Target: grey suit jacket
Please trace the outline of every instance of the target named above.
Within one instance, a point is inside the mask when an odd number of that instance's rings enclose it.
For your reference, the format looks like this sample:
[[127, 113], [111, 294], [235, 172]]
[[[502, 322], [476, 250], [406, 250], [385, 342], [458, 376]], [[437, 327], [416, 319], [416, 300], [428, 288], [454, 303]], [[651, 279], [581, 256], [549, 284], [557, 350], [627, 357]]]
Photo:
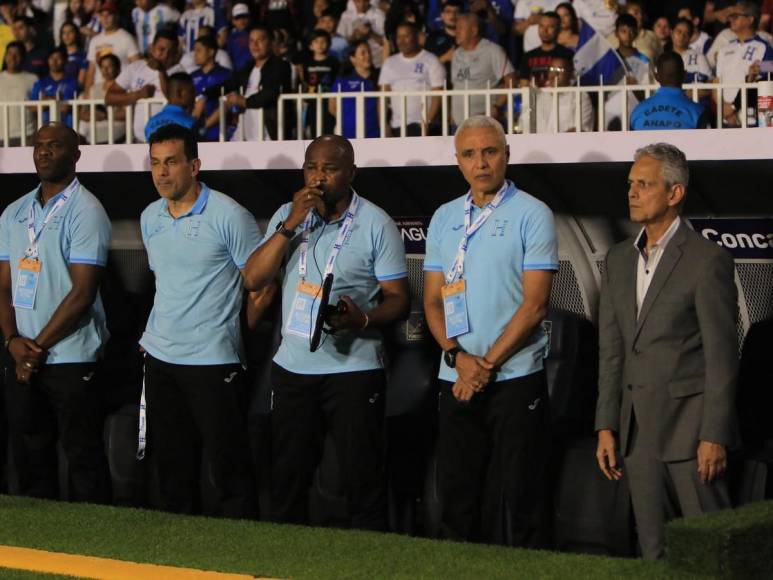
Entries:
[[608, 252], [601, 290], [599, 322], [600, 342], [599, 391], [595, 429], [610, 429], [618, 433], [622, 455], [629, 454], [633, 414], [640, 434], [636, 440], [655, 447], [654, 451], [662, 461], [678, 461], [695, 458], [699, 439], [731, 446], [738, 444], [735, 401], [738, 366], [736, 325], [737, 303], [733, 259], [724, 249], [702, 238], [682, 222], [664, 251], [637, 318], [636, 287], [638, 253], [631, 238], [615, 246]]

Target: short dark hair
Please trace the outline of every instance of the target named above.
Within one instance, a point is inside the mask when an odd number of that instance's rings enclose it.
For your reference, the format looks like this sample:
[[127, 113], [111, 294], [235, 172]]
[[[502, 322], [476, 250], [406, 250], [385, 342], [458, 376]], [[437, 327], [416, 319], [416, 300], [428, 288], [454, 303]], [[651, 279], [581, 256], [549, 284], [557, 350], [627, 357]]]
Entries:
[[102, 61], [107, 60], [111, 61], [115, 66], [119, 73], [121, 69], [121, 62], [119, 58], [114, 54], [110, 53], [104, 55], [98, 59], [98, 65], [101, 65]]
[[330, 8], [326, 8], [328, 9], [323, 10], [320, 15], [318, 19], [324, 17], [328, 16], [333, 18], [337, 21], [340, 17], [339, 14], [332, 9]]
[[179, 43], [178, 36], [175, 31], [167, 27], [163, 27], [157, 31], [153, 39], [153, 45], [161, 39], [166, 39], [172, 42], [175, 46]]
[[461, 10], [463, 9], [463, 4], [461, 0], [445, 0], [447, 1], [442, 4], [441, 11], [446, 8], [444, 7], [451, 6], [455, 7]]
[[196, 136], [191, 130], [177, 124], [165, 124], [158, 129], [150, 136], [149, 143], [149, 149], [155, 144], [171, 141], [183, 141], [184, 151], [187, 160], [190, 161], [198, 158], [198, 148]]
[[198, 43], [202, 45], [206, 48], [210, 49], [216, 52], [219, 48], [217, 42], [214, 37], [208, 35], [204, 36], [200, 36], [195, 40], [194, 44]]
[[395, 30], [402, 28], [410, 28], [413, 34], [417, 36], [420, 34], [420, 30], [417, 24], [411, 21], [403, 20], [398, 25]]
[[57, 46], [50, 49], [47, 54], [47, 58], [56, 53], [60, 54], [67, 62], [67, 53], [66, 49], [62, 46]]
[[672, 25], [672, 29], [676, 27], [677, 25], [682, 24], [686, 25], [688, 28], [688, 33], [692, 36], [695, 27], [693, 23], [690, 19], [684, 18], [677, 18]]
[[318, 38], [322, 38], [326, 39], [329, 47], [331, 43], [331, 35], [327, 31], [319, 29], [314, 29], [309, 35], [307, 42], [309, 45]]
[[[197, 38], [204, 36], [215, 36], [215, 31], [214, 27], [206, 24], [205, 24], [198, 27], [197, 32]], [[204, 30], [205, 34], [201, 35]]]
[[170, 87], [179, 84], [187, 84], [193, 87], [193, 80], [190, 74], [180, 71], [169, 76], [168, 80], [168, 84]]
[[20, 51], [22, 60], [26, 59], [26, 52], [27, 54], [26, 48], [23, 42], [19, 41], [12, 41], [6, 45], [6, 49], [3, 58], [2, 66], [2, 70], [6, 70], [5, 61], [5, 56], [10, 49], [14, 48]]
[[615, 30], [618, 30], [623, 27], [628, 27], [634, 30], [638, 30], [638, 23], [635, 17], [631, 15], [626, 13], [627, 14], [622, 14], [617, 18], [615, 26]]
[[273, 41], [273, 32], [271, 28], [265, 24], [259, 23], [251, 26], [249, 30], [250, 33], [257, 30], [262, 31], [266, 33], [270, 41]]
[[557, 21], [560, 26], [561, 19], [557, 12], [553, 11], [547, 11], [543, 13], [542, 12], [541, 17], [548, 17], [553, 19]]

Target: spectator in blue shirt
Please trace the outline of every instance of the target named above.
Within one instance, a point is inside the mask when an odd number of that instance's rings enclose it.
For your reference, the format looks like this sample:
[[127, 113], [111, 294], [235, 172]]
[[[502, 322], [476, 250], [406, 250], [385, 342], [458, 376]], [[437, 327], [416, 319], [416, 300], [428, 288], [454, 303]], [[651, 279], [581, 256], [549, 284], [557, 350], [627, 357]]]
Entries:
[[[378, 91], [378, 71], [372, 67], [372, 57], [368, 41], [363, 39], [354, 43], [349, 51], [348, 66], [345, 65], [345, 73], [338, 77], [332, 87], [332, 92], [350, 93]], [[347, 138], [356, 138], [356, 104], [355, 99], [350, 97], [341, 99], [341, 135]], [[365, 98], [365, 138], [379, 137], [378, 114], [378, 98]], [[335, 117], [337, 113], [337, 100], [332, 98], [329, 102], [329, 113]]]
[[248, 64], [252, 58], [249, 49], [249, 36], [250, 14], [248, 6], [242, 3], [238, 3], [232, 8], [231, 19], [232, 27], [226, 42], [226, 49], [232, 61], [234, 70], [239, 70]]
[[82, 37], [78, 28], [71, 22], [65, 22], [60, 29], [61, 48], [65, 51], [66, 57], [66, 61], [64, 69], [65, 74], [76, 79], [78, 85], [78, 89], [82, 90], [85, 85], [86, 74], [88, 67], [87, 53], [83, 50]]
[[179, 125], [187, 129], [192, 129], [196, 122], [192, 114], [194, 103], [195, 95], [193, 82], [190, 75], [181, 72], [171, 75], [167, 81], [167, 94], [168, 104], [160, 111], [149, 119], [145, 127], [145, 139], [150, 143], [150, 137], [160, 128], [166, 125], [173, 124]]
[[219, 65], [215, 61], [218, 47], [214, 38], [210, 36], [204, 36], [197, 39], [194, 45], [194, 60], [198, 68], [191, 74], [196, 98], [196, 102], [193, 113], [193, 117], [199, 120], [201, 138], [205, 141], [217, 141], [219, 136], [218, 98], [209, 98], [203, 93], [211, 87], [224, 84], [231, 76], [231, 71]]
[[656, 130], [704, 128], [708, 126], [709, 119], [708, 114], [704, 107], [686, 97], [682, 89], [682, 83], [685, 76], [684, 62], [679, 54], [674, 52], [665, 52], [657, 59], [655, 76], [661, 87], [649, 98], [638, 104], [631, 114], [631, 130]]
[[[66, 101], [76, 98], [78, 88], [76, 79], [65, 74], [66, 54], [62, 48], [56, 48], [50, 51], [47, 59], [49, 74], [36, 82], [31, 91], [31, 100], [53, 100]], [[68, 127], [72, 126], [71, 106], [63, 104], [60, 109], [63, 121]], [[46, 124], [49, 120], [49, 112], [44, 110], [42, 123]]]

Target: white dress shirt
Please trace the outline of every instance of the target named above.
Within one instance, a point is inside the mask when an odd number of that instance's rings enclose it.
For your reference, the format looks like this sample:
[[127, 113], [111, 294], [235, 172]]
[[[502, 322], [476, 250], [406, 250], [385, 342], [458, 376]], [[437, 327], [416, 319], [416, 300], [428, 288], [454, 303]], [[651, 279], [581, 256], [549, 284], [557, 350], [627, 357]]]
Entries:
[[678, 216], [672, 223], [660, 239], [647, 250], [647, 238], [646, 229], [642, 228], [634, 243], [635, 247], [639, 253], [637, 272], [636, 287], [637, 318], [640, 311], [647, 292], [663, 254], [668, 244], [677, 230], [682, 220]]

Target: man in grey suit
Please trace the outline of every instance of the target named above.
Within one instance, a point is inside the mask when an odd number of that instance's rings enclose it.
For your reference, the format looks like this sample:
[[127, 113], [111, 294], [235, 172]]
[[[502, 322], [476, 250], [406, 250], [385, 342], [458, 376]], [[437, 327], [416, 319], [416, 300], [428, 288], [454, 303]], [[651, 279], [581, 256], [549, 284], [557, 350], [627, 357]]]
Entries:
[[601, 291], [599, 393], [596, 416], [598, 437], [597, 462], [608, 479], [620, 480], [623, 470], [616, 458], [618, 444], [628, 478], [643, 558], [656, 559], [663, 556], [664, 522], [675, 515], [692, 516], [730, 506], [724, 476], [728, 448], [736, 444], [735, 394], [738, 362], [736, 340], [736, 294], [733, 259], [725, 250], [695, 234], [679, 216], [685, 199], [689, 174], [686, 158], [678, 148], [662, 143], [638, 149], [629, 176], [629, 210], [631, 220], [643, 226], [638, 236], [614, 246], [607, 255]]

